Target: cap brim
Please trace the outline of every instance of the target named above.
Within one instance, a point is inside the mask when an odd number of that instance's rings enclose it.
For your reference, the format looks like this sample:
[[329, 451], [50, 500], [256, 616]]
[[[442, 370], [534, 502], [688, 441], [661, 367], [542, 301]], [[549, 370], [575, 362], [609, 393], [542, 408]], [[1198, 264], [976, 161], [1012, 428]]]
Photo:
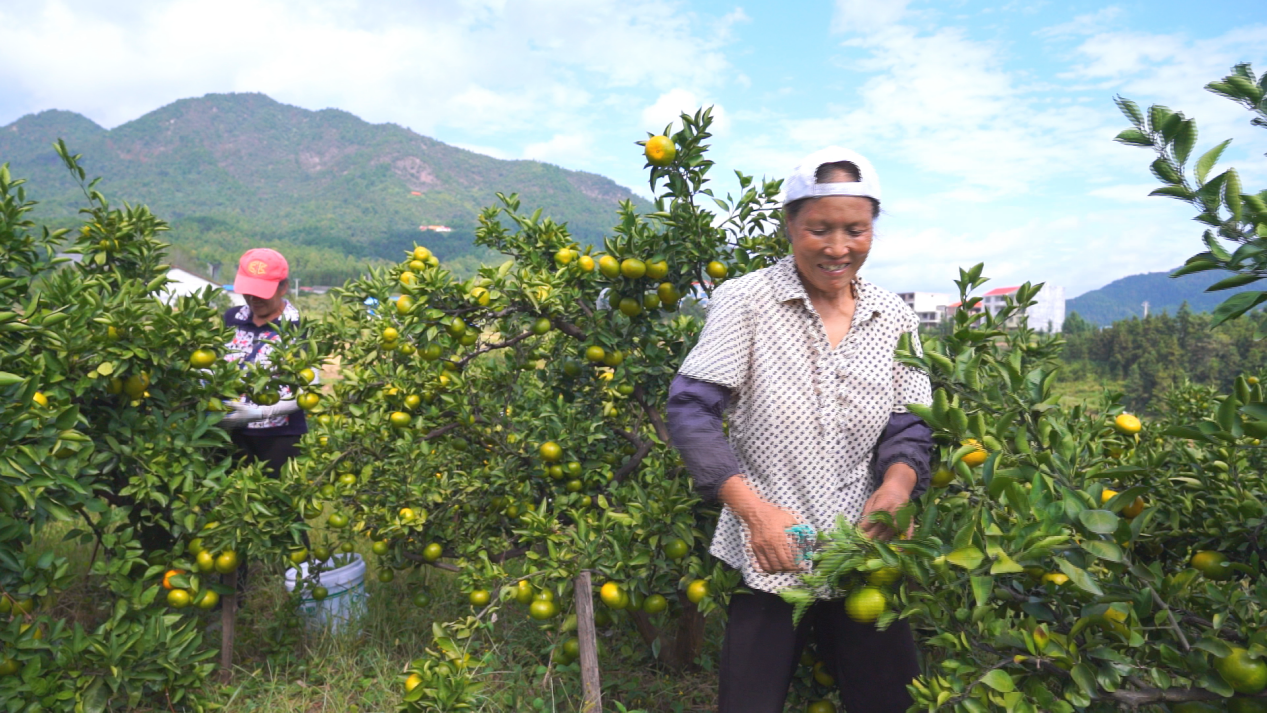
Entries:
[[273, 281], [252, 277], [238, 273], [235, 278], [234, 291], [239, 294], [254, 296], [263, 299], [271, 299], [276, 293], [281, 281]]

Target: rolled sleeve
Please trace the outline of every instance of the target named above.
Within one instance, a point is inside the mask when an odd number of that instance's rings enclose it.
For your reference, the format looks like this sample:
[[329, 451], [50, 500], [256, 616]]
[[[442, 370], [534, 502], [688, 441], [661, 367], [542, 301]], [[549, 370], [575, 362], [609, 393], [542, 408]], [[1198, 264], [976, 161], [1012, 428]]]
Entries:
[[723, 429], [723, 415], [730, 399], [729, 389], [721, 385], [679, 375], [671, 383], [667, 409], [668, 423], [672, 442], [681, 454], [699, 495], [707, 502], [716, 502], [721, 486], [730, 477], [743, 472]]
[[877, 443], [873, 471], [877, 482], [882, 482], [889, 467], [896, 463], [905, 463], [913, 469], [917, 476], [917, 481], [910, 498], [915, 499], [928, 490], [931, 480], [930, 462], [934, 444], [932, 430], [922, 419], [914, 414], [905, 412], [892, 414]]

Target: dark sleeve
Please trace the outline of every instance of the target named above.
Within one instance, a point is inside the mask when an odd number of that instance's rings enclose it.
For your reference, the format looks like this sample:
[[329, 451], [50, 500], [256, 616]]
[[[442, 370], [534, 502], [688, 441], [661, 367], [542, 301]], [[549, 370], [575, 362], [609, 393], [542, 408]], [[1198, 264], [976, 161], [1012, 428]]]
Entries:
[[882, 482], [887, 469], [895, 463], [905, 463], [915, 470], [917, 477], [917, 482], [911, 494], [912, 500], [926, 492], [931, 482], [930, 462], [934, 445], [932, 431], [919, 417], [912, 413], [892, 413], [875, 447], [874, 475], [877, 483]]
[[743, 472], [723, 430], [722, 416], [729, 402], [730, 390], [724, 386], [679, 375], [671, 383], [667, 409], [668, 425], [673, 444], [681, 454], [688, 470], [693, 478], [695, 489], [704, 500], [710, 502], [716, 501], [722, 484], [730, 477]]

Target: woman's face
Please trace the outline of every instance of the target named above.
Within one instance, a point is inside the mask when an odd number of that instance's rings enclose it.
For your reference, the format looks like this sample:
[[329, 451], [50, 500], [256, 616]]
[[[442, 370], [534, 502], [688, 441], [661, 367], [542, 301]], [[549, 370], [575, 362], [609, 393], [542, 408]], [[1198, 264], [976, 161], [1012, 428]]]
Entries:
[[795, 263], [808, 288], [832, 296], [846, 289], [855, 278], [871, 249], [874, 218], [872, 201], [864, 197], [852, 196], [825, 196], [808, 201], [787, 225]]
[[252, 295], [243, 295], [244, 300], [254, 316], [260, 317], [270, 317], [274, 316], [282, 311], [287, 290], [287, 282], [283, 280], [278, 284], [278, 288], [272, 297], [267, 299]]

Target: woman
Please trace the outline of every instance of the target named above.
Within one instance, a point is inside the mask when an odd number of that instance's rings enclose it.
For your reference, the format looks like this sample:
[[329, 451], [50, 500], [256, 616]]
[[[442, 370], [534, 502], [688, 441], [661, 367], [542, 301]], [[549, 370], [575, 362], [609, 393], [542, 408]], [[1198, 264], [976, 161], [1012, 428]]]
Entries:
[[[288, 290], [288, 263], [281, 254], [271, 249], [259, 248], [249, 250], [241, 257], [234, 285], [234, 291], [244, 296], [246, 306], [229, 308], [224, 315], [225, 325], [235, 329], [233, 339], [228, 343], [226, 359], [245, 368], [249, 364], [269, 365], [273, 344], [281, 338], [275, 323], [283, 319], [294, 327], [299, 323], [299, 312], [286, 298]], [[276, 478], [285, 462], [299, 454], [298, 443], [307, 431], [305, 414], [301, 411], [288, 387], [282, 387], [279, 401], [272, 405], [258, 405], [245, 398], [225, 403], [230, 410], [221, 423], [231, 430], [231, 438], [242, 456], [262, 461], [270, 474]]]
[[[905, 687], [919, 672], [914, 640], [904, 620], [883, 631], [848, 619], [839, 600], [815, 603], [797, 628], [792, 626], [791, 609], [776, 593], [799, 582], [787, 528], [806, 522], [820, 532], [834, 529], [840, 514], [855, 522], [870, 536], [887, 538], [895, 534], [868, 517], [879, 511], [893, 512], [928, 488], [932, 430], [904, 407], [906, 403], [931, 403], [929, 378], [894, 361], [894, 349], [902, 333], [916, 333], [919, 318], [897, 297], [857, 276], [869, 253], [880, 200], [879, 182], [869, 161], [854, 152], [833, 147], [808, 156], [786, 182], [785, 219], [792, 255], [774, 265], [722, 284], [712, 294], [705, 328], [671, 386], [668, 410], [671, 433], [703, 498], [724, 504], [710, 552], [741, 572], [749, 592], [732, 595], [720, 669], [720, 712], [780, 712], [802, 648], [812, 631], [828, 672], [835, 678], [848, 713], [904, 712], [911, 703]], [[729, 441], [722, 430], [722, 413], [729, 412]]]

